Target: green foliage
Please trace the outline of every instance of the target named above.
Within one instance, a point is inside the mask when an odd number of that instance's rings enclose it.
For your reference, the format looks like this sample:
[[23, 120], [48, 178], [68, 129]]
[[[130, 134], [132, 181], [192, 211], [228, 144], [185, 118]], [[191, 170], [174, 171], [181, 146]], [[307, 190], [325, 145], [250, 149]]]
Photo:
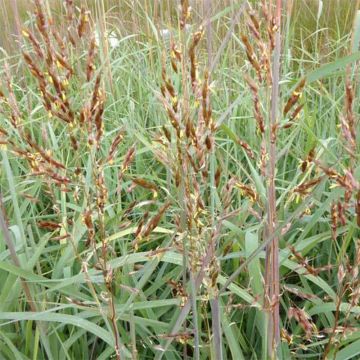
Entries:
[[[115, 356], [115, 341], [119, 338], [121, 359], [183, 359], [186, 353], [189, 358], [215, 359], [212, 299], [218, 300], [222, 351], [223, 359], [266, 359], [267, 316], [264, 308], [265, 246], [269, 239], [263, 235], [266, 207], [259, 207], [240, 189], [232, 190], [231, 207], [235, 214], [224, 219], [216, 250], [220, 272], [217, 277], [218, 296], [208, 292], [207, 277], [197, 288], [188, 265], [189, 259], [185, 251], [179, 250], [184, 234], [179, 232], [175, 219], [184, 210], [170, 168], [158, 161], [159, 139], [163, 124], [168, 126], [167, 114], [159, 98], [162, 65], [161, 54], [164, 49], [160, 36], [156, 41], [157, 18], [147, 15], [145, 3], [136, 2], [138, 19], [133, 25], [149, 29], [141, 34], [124, 35], [115, 49], [107, 49], [104, 38], [100, 40], [98, 72], [103, 74], [106, 92], [103, 136], [96, 157], [105, 158], [117, 133], [124, 132], [124, 138], [118, 145], [115, 158], [103, 168], [108, 196], [104, 211], [104, 236], [96, 238], [95, 249], [86, 245], [89, 230], [82, 219], [86, 209], [95, 205], [96, 186], [93, 153], [87, 145], [86, 133], [80, 133], [82, 144], [77, 152], [72, 148], [67, 125], [48, 117], [34, 77], [12, 58], [3, 58], [1, 63], [10, 62], [14, 92], [22, 114], [22, 125], [72, 173], [80, 166], [85, 180], [79, 184], [80, 200], [75, 195], [75, 185], [67, 193], [50, 183], [51, 195], [42, 178], [32, 175], [26, 160], [1, 143], [0, 189], [10, 236], [19, 264], [15, 263], [2, 228], [0, 235], [0, 359], [107, 359]], [[280, 236], [281, 316], [282, 340], [278, 357], [284, 359], [322, 359], [327, 352], [329, 359], [357, 359], [360, 346], [360, 303], [352, 304], [351, 289], [344, 289], [346, 283], [359, 286], [358, 274], [352, 273], [358, 264], [359, 232], [353, 196], [345, 213], [346, 221], [334, 227], [332, 208], [334, 203], [343, 203], [347, 193], [319, 165], [343, 175], [351, 168], [357, 182], [360, 177], [359, 151], [350, 156], [341, 129], [341, 117], [344, 113], [346, 68], [356, 79], [360, 54], [348, 33], [354, 11], [344, 6], [335, 22], [326, 31], [330, 1], [324, 1], [324, 12], [318, 23], [318, 38], [313, 24], [299, 24], [301, 15], [300, 2], [295, 3], [292, 16], [287, 18], [282, 61], [281, 110], [303, 76], [307, 79], [301, 100], [304, 106], [300, 116], [291, 127], [280, 132], [277, 139], [276, 185], [278, 222], [275, 234]], [[253, 101], [243, 74], [249, 69], [241, 43], [240, 30], [236, 28], [211, 77], [212, 112], [215, 122], [221, 119], [221, 125], [215, 135], [215, 149], [208, 163], [213, 183], [216, 168], [221, 168], [220, 185], [224, 186], [231, 177], [253, 188], [261, 204], [267, 204], [266, 180], [260, 170], [261, 146], [253, 117]], [[108, 265], [113, 271], [113, 297], [118, 334], [113, 330], [103, 268], [94, 265], [93, 252], [100, 252], [105, 242], [109, 253]], [[222, 192], [210, 182], [199, 190], [206, 202], [207, 218], [217, 219], [222, 209]], [[67, 96], [78, 110], [88, 101], [95, 81], [84, 82], [77, 78], [70, 84]], [[233, 12], [229, 4], [213, 16], [212, 30], [215, 53], [229, 24], [229, 17]], [[137, 237], [142, 219], [153, 219], [167, 200], [169, 205], [149, 236]], [[27, 142], [13, 129], [8, 111], [0, 112], [0, 127], [8, 131], [19, 147], [25, 147]], [[305, 338], [304, 319], [287, 316], [290, 308], [302, 310], [313, 328], [309, 339]], [[297, 196], [294, 189], [319, 175], [322, 180], [304, 196]], [[72, 237], [61, 239], [64, 229], [44, 229], [39, 223], [60, 221]], [[118, 178], [129, 150], [135, 144], [136, 154], [120, 182]], [[359, 133], [358, 83], [354, 85], [356, 129]], [[205, 41], [198, 53], [199, 69], [207, 65]], [[87, 55], [87, 47], [79, 54], [74, 52], [71, 61], [82, 64]], [[300, 168], [314, 148], [317, 163], [309, 161], [304, 173]], [[36, 308], [31, 307], [22, 282], [27, 283]], [[238, 140], [246, 141], [254, 153], [254, 160]], [[99, 25], [103, 19], [99, 6], [94, 12]], [[359, 40], [358, 14], [354, 34], [355, 43]], [[342, 265], [347, 275], [342, 283], [338, 278]], [[174, 75], [171, 79], [179, 90], [181, 81]], [[147, 182], [136, 186], [136, 178]], [[322, 52], [326, 50], [326, 61], [322, 60]], [[86, 262], [90, 264], [87, 272], [83, 270]], [[302, 42], [304, 36], [313, 40]]]

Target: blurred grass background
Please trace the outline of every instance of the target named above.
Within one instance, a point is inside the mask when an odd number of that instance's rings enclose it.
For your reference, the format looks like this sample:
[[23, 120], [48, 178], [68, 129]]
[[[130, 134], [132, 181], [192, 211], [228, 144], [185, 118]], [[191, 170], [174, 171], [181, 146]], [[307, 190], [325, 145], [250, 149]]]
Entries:
[[[331, 46], [348, 34], [351, 28], [355, 10], [358, 0], [288, 0], [286, 9], [291, 16], [291, 28], [287, 29], [292, 33], [292, 49], [296, 52], [299, 48], [303, 57], [304, 53], [315, 54], [323, 61], [327, 60], [332, 51]], [[153, 24], [158, 28], [164, 27], [175, 26], [177, 19], [176, 14], [177, 0], [81, 0], [76, 2], [90, 8], [97, 20], [106, 21], [106, 25], [112, 27], [121, 36], [132, 34], [146, 36], [148, 41], [154, 34]], [[23, 22], [30, 18], [28, 13], [32, 2], [28, 0], [0, 0], [0, 45], [6, 53], [15, 53], [18, 48], [17, 36], [21, 31]], [[227, 29], [228, 19], [234, 11], [225, 11], [239, 3], [235, 0], [210, 1], [202, 0], [191, 0], [195, 21], [199, 23], [207, 11], [207, 7], [211, 4], [211, 13], [214, 18], [212, 25], [216, 30], [217, 39], [213, 39], [215, 48], [221, 41], [223, 36]], [[58, 16], [62, 16], [62, 0], [53, 0], [46, 2]], [[257, 0], [252, 0], [253, 4]]]

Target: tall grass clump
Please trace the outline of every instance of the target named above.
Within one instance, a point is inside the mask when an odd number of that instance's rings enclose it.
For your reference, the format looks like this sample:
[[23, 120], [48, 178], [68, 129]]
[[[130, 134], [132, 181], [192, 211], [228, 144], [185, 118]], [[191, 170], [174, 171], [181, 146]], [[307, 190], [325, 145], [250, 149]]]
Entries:
[[[61, 261], [56, 264], [46, 261], [43, 265], [51, 270], [50, 278], [54, 280], [63, 276], [65, 263], [81, 274], [86, 287], [85, 296], [76, 291], [67, 293], [62, 301], [85, 308], [97, 310], [105, 327], [109, 328], [110, 335], [105, 336], [107, 342], [113, 345], [117, 359], [121, 358], [121, 352], [130, 353], [121, 343], [114, 300], [121, 288], [133, 291], [122, 284], [119, 289], [114, 285], [120, 275], [111, 267], [111, 260], [117, 253], [127, 251], [111, 243], [107, 215], [109, 208], [117, 207], [116, 227], [124, 232], [133, 231], [138, 219], [128, 220], [137, 200], [123, 207], [118, 200], [110, 206], [109, 198], [122, 196], [127, 173], [135, 155], [134, 144], [120, 156], [119, 147], [126, 134], [123, 129], [111, 129], [110, 139], [105, 139], [106, 124], [104, 118], [106, 100], [96, 42], [87, 11], [83, 7], [79, 12], [71, 0], [65, 2], [66, 17], [60, 28], [53, 20], [41, 0], [36, 0], [35, 5], [35, 23], [33, 29], [27, 28], [22, 31], [25, 41], [22, 53], [25, 64], [30, 73], [30, 80], [35, 82], [33, 98], [39, 102], [34, 112], [32, 104], [23, 104], [18, 101], [20, 89], [15, 87], [11, 77], [9, 65], [5, 65], [5, 76], [1, 98], [3, 114], [9, 123], [0, 129], [5, 166], [10, 175], [9, 156], [16, 155], [20, 169], [18, 176], [24, 178], [24, 198], [35, 204], [39, 204], [39, 214], [36, 223], [38, 235], [45, 236], [50, 243], [55, 242], [60, 243]], [[160, 221], [163, 209], [144, 224], [143, 232], [147, 237]], [[40, 311], [32, 297], [38, 295], [36, 289], [26, 290], [28, 304], [33, 312]], [[45, 339], [46, 335], [41, 333], [48, 359], [53, 357]], [[107, 184], [115, 175], [115, 193], [110, 193]], [[28, 229], [19, 228], [25, 247]], [[153, 191], [148, 184], [134, 178], [133, 182]], [[96, 356], [96, 338], [94, 342], [91, 356]], [[10, 237], [4, 227], [9, 246], [13, 247]], [[73, 272], [68, 268], [69, 276]], [[48, 329], [39, 327], [44, 332]]]
[[[360, 26], [358, 13], [351, 33], [346, 33], [349, 21], [335, 33], [321, 28], [328, 4], [318, 11], [315, 31], [305, 40], [297, 27], [299, 2], [272, 1], [224, 2], [200, 9], [196, 2], [181, 0], [177, 8], [166, 2], [136, 2], [115, 5], [122, 9], [132, 10], [130, 25], [121, 14], [118, 26], [106, 4], [66, 0], [61, 9], [44, 0], [33, 0], [34, 11], [25, 25], [18, 22], [19, 55], [3, 56], [0, 85], [0, 285], [0, 358], [9, 359], [323, 359], [357, 359], [360, 355], [359, 301], [360, 297], [360, 196], [358, 79]], [[321, 65], [321, 52], [326, 51], [328, 63]], [[116, 46], [110, 46], [109, 30], [116, 39]], [[312, 9], [318, 2], [301, 5]], [[352, 9], [342, 10], [350, 17]], [[175, 15], [167, 22], [166, 14]]]
[[[221, 332], [217, 281], [220, 269], [217, 255], [223, 231], [223, 220], [236, 215], [230, 211], [232, 192], [236, 182], [234, 178], [226, 179], [225, 184], [222, 180], [222, 170], [215, 157], [216, 149], [215, 139], [218, 127], [212, 113], [210, 78], [208, 69], [199, 67], [199, 48], [204, 32], [202, 27], [188, 36], [185, 29], [190, 16], [190, 7], [187, 1], [182, 1], [179, 22], [180, 38], [178, 43], [172, 39], [163, 60], [162, 71], [162, 80], [160, 100], [168, 117], [169, 125], [162, 125], [163, 134], [157, 139], [161, 147], [155, 151], [155, 156], [165, 165], [169, 172], [168, 183], [170, 192], [178, 204], [179, 212], [174, 218], [177, 234], [174, 245], [183, 258], [183, 274], [181, 283], [185, 293], [189, 294], [186, 301], [182, 306], [181, 314], [171, 331], [171, 335], [177, 332], [191, 309], [195, 345], [194, 358], [200, 359], [200, 351], [201, 335], [197, 318], [198, 314], [197, 296], [201, 294], [210, 300], [213, 336], [213, 351], [217, 358], [222, 358]], [[168, 340], [164, 349], [170, 344]]]

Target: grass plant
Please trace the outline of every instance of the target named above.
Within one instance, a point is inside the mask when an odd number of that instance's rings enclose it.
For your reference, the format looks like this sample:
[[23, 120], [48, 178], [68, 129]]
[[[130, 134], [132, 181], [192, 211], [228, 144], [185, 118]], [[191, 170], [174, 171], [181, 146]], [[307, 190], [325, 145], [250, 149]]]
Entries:
[[[0, 5], [15, 16], [16, 43], [7, 45], [1, 60], [0, 101], [0, 359], [325, 359], [360, 359], [360, 248], [359, 83], [360, 39], [359, 2], [323, 1], [244, 1], [204, 2], [204, 7], [181, 0], [179, 8], [166, 1], [98, 2], [66, 0], [63, 5], [35, 0], [25, 22], [23, 9]], [[110, 33], [118, 37], [117, 47], [111, 47]], [[13, 24], [4, 24], [8, 34]], [[118, 19], [113, 15], [122, 10]]]

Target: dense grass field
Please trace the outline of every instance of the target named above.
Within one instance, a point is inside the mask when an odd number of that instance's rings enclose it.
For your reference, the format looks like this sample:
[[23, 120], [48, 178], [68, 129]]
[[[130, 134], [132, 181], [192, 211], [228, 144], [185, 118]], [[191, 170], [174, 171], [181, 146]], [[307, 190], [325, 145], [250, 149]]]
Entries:
[[172, 359], [286, 359], [360, 359], [360, 202], [359, 123], [360, 1], [342, 0], [246, 1], [63, 1], [1, 1], [0, 122], [0, 359]]

